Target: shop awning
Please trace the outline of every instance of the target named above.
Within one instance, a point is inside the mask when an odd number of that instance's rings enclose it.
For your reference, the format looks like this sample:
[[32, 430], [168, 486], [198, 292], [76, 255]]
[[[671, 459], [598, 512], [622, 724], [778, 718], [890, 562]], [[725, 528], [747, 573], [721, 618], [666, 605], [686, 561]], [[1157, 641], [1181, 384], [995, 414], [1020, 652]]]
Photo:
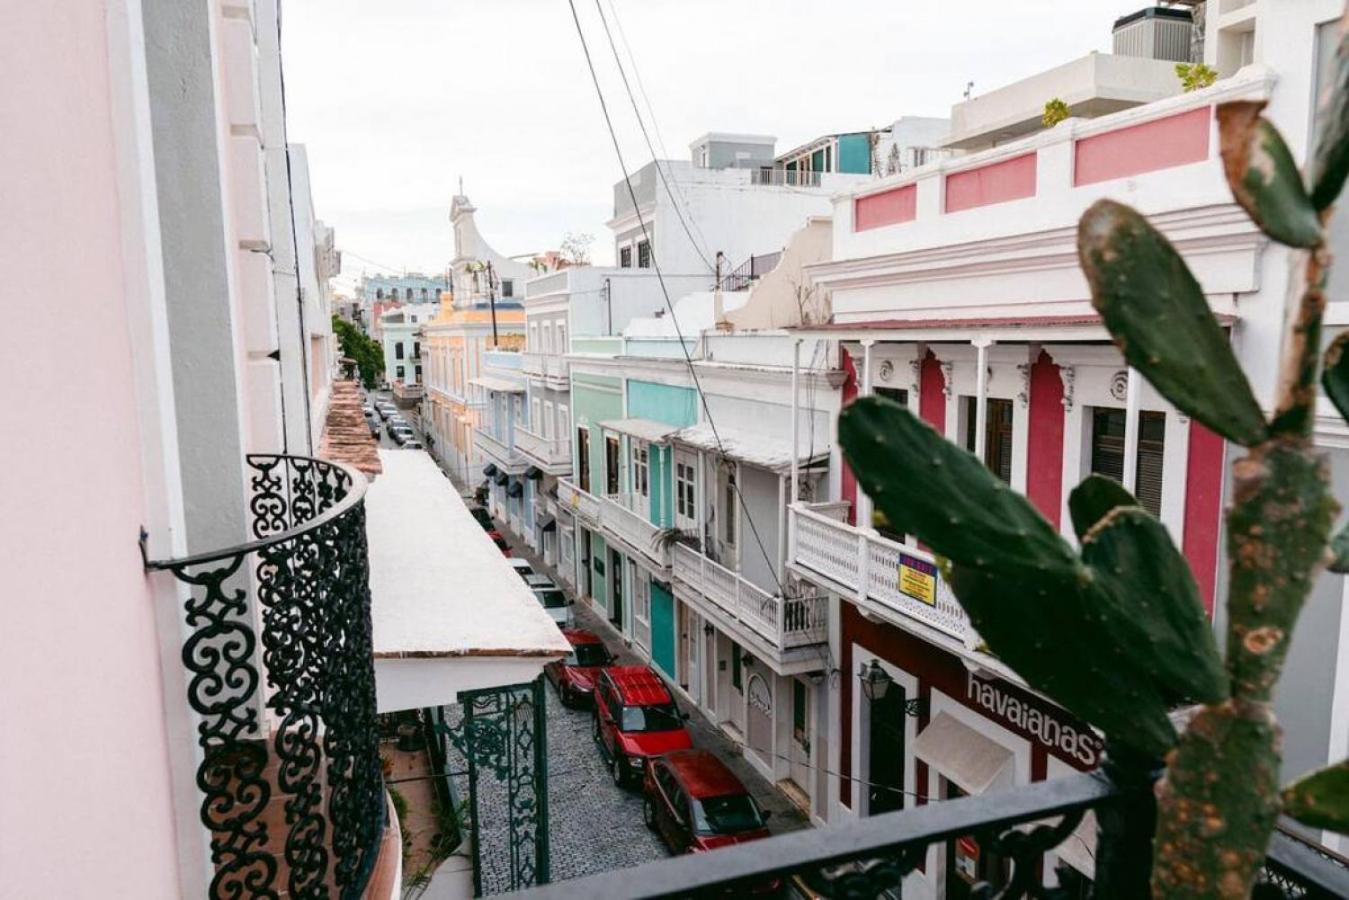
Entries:
[[526, 470], [525, 477], [530, 480], [538, 480], [542, 478], [543, 473], [540, 468], [531, 465]]
[[676, 431], [676, 427], [668, 424], [641, 418], [625, 418], [600, 422], [601, 428], [634, 437], [645, 441], [657, 443], [664, 441], [667, 436]]
[[541, 531], [545, 531], [554, 530], [556, 527], [556, 518], [552, 515], [543, 515], [538, 521], [538, 526]]
[[506, 473], [498, 471], [495, 474], [493, 478], [495, 484], [499, 486], [508, 483], [509, 477]]
[[926, 763], [970, 795], [982, 794], [995, 784], [1012, 762], [1013, 755], [1011, 751], [945, 712], [940, 712], [918, 736], [913, 745], [914, 756]]
[[509, 497], [516, 498], [522, 496], [524, 489], [523, 483], [517, 480], [512, 482], [511, 483], [507, 491], [507, 496]]
[[493, 463], [489, 463], [483, 467], [483, 474], [487, 477], [491, 478], [497, 474], [498, 470], [497, 466]]

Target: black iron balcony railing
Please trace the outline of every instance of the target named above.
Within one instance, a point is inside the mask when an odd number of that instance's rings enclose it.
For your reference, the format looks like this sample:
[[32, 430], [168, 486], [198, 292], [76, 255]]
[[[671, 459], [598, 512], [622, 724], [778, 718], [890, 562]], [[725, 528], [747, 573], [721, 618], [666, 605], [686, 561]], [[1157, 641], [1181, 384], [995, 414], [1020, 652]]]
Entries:
[[169, 571], [188, 587], [182, 659], [189, 675], [187, 701], [198, 717], [200, 819], [211, 833], [212, 897], [360, 897], [377, 858], [387, 816], [378, 746], [364, 506], [366, 482], [360, 472], [336, 463], [294, 456], [254, 455], [246, 459], [251, 472], [251, 543], [181, 559], [147, 562], [148, 569]]
[[[981, 849], [1010, 863], [1000, 884], [972, 884], [964, 896], [986, 900], [1032, 897], [1054, 900], [1147, 899], [1153, 805], [1150, 778], [1114, 781], [1102, 771], [1037, 783], [1002, 792], [928, 804], [840, 825], [795, 832], [715, 851], [679, 857], [581, 879], [560, 882], [511, 895], [529, 900], [559, 900], [563, 898], [658, 898], [755, 896], [775, 883], [793, 897], [869, 898], [901, 896], [901, 882], [928, 859], [928, 849], [969, 835]], [[1280, 831], [1271, 845], [1255, 898], [1321, 900], [1349, 897], [1349, 871], [1344, 860]], [[1095, 882], [1044, 888], [1043, 855], [1071, 838], [1089, 809], [1100, 823], [1095, 851]]]

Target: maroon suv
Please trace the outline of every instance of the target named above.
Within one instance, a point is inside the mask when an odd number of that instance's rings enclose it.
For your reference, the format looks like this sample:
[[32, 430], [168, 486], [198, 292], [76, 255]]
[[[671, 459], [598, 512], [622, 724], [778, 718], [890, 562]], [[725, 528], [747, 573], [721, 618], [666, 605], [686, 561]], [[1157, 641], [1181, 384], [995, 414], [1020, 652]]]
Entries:
[[571, 645], [571, 653], [563, 659], [554, 661], [545, 666], [545, 674], [554, 686], [563, 704], [567, 706], [585, 705], [591, 702], [596, 681], [602, 669], [614, 660], [600, 638], [591, 632], [581, 630], [563, 629], [562, 633]]
[[648, 765], [644, 785], [644, 819], [648, 827], [659, 834], [674, 853], [700, 852], [770, 836], [765, 823], [770, 813], [760, 809], [736, 775], [716, 756], [704, 750], [683, 750], [654, 759]]
[[664, 682], [654, 670], [641, 666], [616, 666], [602, 670], [595, 689], [594, 737], [601, 751], [609, 762], [614, 782], [622, 787], [633, 776], [640, 776], [648, 758], [692, 747], [691, 737], [684, 724], [687, 716], [679, 711]]

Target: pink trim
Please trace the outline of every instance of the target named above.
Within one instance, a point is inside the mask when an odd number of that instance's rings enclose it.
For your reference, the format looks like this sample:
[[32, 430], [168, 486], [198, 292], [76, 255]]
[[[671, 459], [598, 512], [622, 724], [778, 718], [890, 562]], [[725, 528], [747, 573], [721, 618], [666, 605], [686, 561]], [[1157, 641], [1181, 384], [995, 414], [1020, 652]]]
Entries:
[[1064, 448], [1064, 427], [1063, 386], [1058, 367], [1046, 352], [1042, 351], [1030, 371], [1027, 463], [1027, 496], [1039, 511], [1057, 528], [1060, 523], [1062, 496], [1062, 471]]
[[1184, 520], [1183, 552], [1190, 565], [1199, 589], [1200, 597], [1211, 617], [1213, 613], [1221, 511], [1224, 443], [1219, 436], [1192, 419], [1188, 450], [1186, 498]]
[[861, 231], [883, 226], [911, 221], [916, 218], [917, 184], [908, 184], [896, 188], [857, 198], [854, 202], [854, 231]]
[[1035, 196], [1037, 183], [1037, 154], [1033, 152], [1014, 158], [946, 175], [945, 183], [945, 212], [950, 213]]
[[[840, 499], [849, 501], [848, 520], [850, 524], [856, 524], [856, 514], [858, 489], [856, 476], [844, 457], [842, 464], [840, 479]], [[842, 406], [846, 407], [858, 398], [859, 390], [856, 367], [847, 349], [841, 349], [841, 354], [845, 378], [841, 393]]]
[[921, 364], [920, 375], [919, 416], [940, 434], [945, 434], [946, 415], [945, 378], [940, 363], [930, 349]]
[[1211, 110], [1207, 106], [1159, 119], [1085, 138], [1074, 142], [1074, 185], [1080, 186], [1203, 161], [1209, 156]]

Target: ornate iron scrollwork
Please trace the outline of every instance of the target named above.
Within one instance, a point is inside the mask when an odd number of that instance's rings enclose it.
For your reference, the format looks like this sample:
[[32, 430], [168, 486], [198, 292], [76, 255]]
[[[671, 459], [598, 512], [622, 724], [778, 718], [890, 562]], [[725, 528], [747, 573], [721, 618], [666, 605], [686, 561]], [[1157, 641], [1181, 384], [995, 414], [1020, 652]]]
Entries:
[[[326, 899], [333, 884], [341, 898], [359, 898], [377, 857], [386, 817], [376, 717], [362, 478], [351, 470], [322, 460], [276, 455], [249, 456], [252, 543], [180, 560], [147, 563], [149, 568], [169, 571], [190, 588], [184, 616], [190, 632], [181, 655], [189, 675], [188, 704], [201, 718], [198, 730], [203, 757], [196, 780], [204, 795], [200, 819], [210, 831], [214, 873], [209, 896], [279, 898], [283, 871], [287, 896]], [[263, 814], [276, 793], [284, 798], [285, 835], [270, 834]]]

